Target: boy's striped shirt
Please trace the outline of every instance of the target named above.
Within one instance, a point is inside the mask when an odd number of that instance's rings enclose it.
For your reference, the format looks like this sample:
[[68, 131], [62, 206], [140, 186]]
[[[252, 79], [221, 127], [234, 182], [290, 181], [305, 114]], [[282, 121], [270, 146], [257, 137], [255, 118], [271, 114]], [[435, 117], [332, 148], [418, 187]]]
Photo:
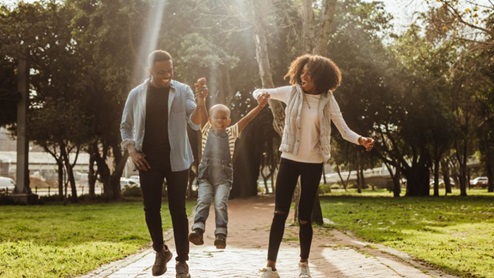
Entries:
[[[233, 125], [226, 128], [226, 130], [225, 130], [228, 135], [230, 152], [230, 157], [233, 158], [234, 149], [236, 140], [239, 136], [238, 128], [238, 124], [237, 123]], [[203, 127], [201, 131], [202, 135], [202, 147], [201, 149], [203, 154], [205, 148], [208, 135], [211, 128], [211, 126], [209, 122], [208, 121], [204, 127]]]

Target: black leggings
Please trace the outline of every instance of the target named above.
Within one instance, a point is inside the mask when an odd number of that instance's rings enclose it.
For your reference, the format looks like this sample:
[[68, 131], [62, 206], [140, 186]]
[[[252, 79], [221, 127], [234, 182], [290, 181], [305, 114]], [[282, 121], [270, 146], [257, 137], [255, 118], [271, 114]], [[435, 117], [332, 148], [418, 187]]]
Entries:
[[301, 192], [298, 213], [299, 222], [300, 258], [303, 260], [307, 260], [309, 256], [313, 233], [311, 219], [311, 215], [321, 176], [323, 163], [303, 163], [281, 158], [279, 169], [276, 182], [275, 201], [275, 210], [270, 232], [268, 252], [268, 260], [276, 261], [282, 239], [283, 238], [285, 223], [288, 216], [293, 195], [299, 176], [301, 177]]

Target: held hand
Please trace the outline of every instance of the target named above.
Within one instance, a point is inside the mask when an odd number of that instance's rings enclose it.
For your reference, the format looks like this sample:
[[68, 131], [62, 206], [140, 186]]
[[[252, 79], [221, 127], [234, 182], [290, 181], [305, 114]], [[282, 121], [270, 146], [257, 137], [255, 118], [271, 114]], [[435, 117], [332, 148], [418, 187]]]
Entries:
[[374, 145], [374, 139], [373, 139], [369, 137], [361, 137], [360, 140], [359, 139], [361, 145], [365, 147], [366, 151], [371, 151]]
[[150, 169], [150, 165], [149, 164], [145, 158], [145, 156], [142, 152], [132, 151], [133, 152], [129, 152], [131, 159], [134, 164], [139, 171], [146, 171]]
[[194, 83], [195, 89], [195, 95], [196, 101], [198, 105], [202, 105], [205, 104], [205, 101], [208, 95], [209, 90], [206, 84], [206, 78], [204, 77], [202, 77], [198, 79], [196, 83]]
[[260, 94], [257, 98], [258, 105], [262, 107], [266, 106], [268, 102], [270, 97], [269, 93], [264, 92]]

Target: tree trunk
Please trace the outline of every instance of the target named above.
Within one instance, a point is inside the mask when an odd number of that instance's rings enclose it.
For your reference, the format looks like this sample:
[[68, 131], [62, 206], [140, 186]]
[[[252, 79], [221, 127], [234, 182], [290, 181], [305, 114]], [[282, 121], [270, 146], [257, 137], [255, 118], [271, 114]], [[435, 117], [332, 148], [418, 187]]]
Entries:
[[429, 178], [430, 176], [428, 163], [426, 158], [421, 157], [417, 162], [413, 163], [411, 167], [405, 170], [405, 175], [407, 179], [407, 187], [406, 196], [430, 196], [429, 185]]
[[331, 28], [334, 21], [335, 14], [336, 8], [337, 0], [325, 0], [323, 8], [320, 19], [318, 24], [320, 28], [313, 28], [318, 31], [316, 31], [315, 38], [318, 38], [315, 41], [315, 46], [313, 52], [315, 54], [326, 55], [328, 51], [329, 38], [331, 34]]
[[99, 151], [94, 151], [92, 155], [96, 162], [103, 186], [103, 190], [102, 194], [105, 198], [109, 199], [113, 199], [113, 193], [111, 183], [112, 185], [111, 179], [111, 175], [110, 170], [105, 160], [101, 155]]
[[230, 194], [231, 198], [243, 198], [255, 196], [257, 195], [257, 179], [259, 176], [261, 160], [262, 160], [262, 148], [266, 139], [272, 133], [272, 129], [265, 127], [266, 123], [269, 123], [272, 118], [267, 108], [265, 108], [246, 126], [241, 135], [237, 140], [233, 160], [233, 166], [234, 170], [233, 177], [233, 186]]
[[[304, 13], [305, 15], [303, 19], [305, 25], [310, 25], [305, 27], [311, 34], [307, 36], [312, 36], [315, 45], [312, 53], [315, 54], [323, 55], [323, 56], [327, 54], [327, 47], [329, 40], [331, 32], [331, 27], [333, 23], [337, 0], [327, 0], [323, 1], [323, 6], [318, 23], [318, 26], [315, 26], [314, 21], [314, 16], [312, 8], [312, 1], [304, 0], [304, 9], [311, 8], [309, 12]], [[322, 215], [322, 211], [320, 205], [319, 197], [317, 194], [312, 214], [313, 222], [316, 223], [323, 223]], [[310, 6], [306, 2], [310, 2]], [[318, 33], [314, 33], [315, 30]]]
[[460, 173], [459, 177], [460, 187], [460, 196], [467, 196], [467, 187], [468, 179], [467, 181], [468, 171], [467, 163], [468, 147], [468, 138], [464, 138], [461, 143], [461, 147], [456, 148], [459, 165]]
[[485, 162], [485, 171], [487, 175], [488, 179], [487, 192], [494, 192], [494, 138], [491, 128], [494, 124], [492, 121], [487, 121], [480, 127], [480, 138], [481, 138], [479, 146], [483, 157], [483, 161]]
[[[89, 157], [88, 176], [89, 194], [90, 198], [94, 198], [96, 194], [95, 193], [96, 184], [98, 175], [99, 174], [99, 170], [97, 166], [97, 162], [95, 156], [95, 152], [97, 153], [98, 152], [98, 148], [97, 143], [93, 143], [89, 145], [88, 149]], [[95, 171], [95, 167], [96, 165], [96, 169]]]
[[312, 222], [318, 225], [322, 225], [324, 224], [321, 206], [320, 202], [320, 198], [318, 196], [315, 198], [315, 202], [313, 206], [312, 215]]
[[[260, 77], [263, 88], [271, 88], [275, 86], [272, 78], [272, 72], [269, 60], [269, 57], [267, 45], [267, 32], [268, 30], [266, 20], [269, 11], [271, 7], [268, 5], [267, 1], [259, 1], [251, 0], [254, 2], [251, 2], [254, 20], [254, 28], [256, 47], [256, 57], [258, 64]], [[279, 101], [273, 100], [269, 100], [269, 104], [274, 118], [273, 125], [274, 130], [281, 136], [283, 132], [285, 114], [283, 104]]]
[[392, 178], [393, 184], [392, 189], [393, 193], [393, 197], [398, 198], [400, 197], [401, 191], [401, 174], [397, 167], [394, 169], [396, 169], [394, 173], [393, 174], [393, 170], [390, 164], [386, 161], [384, 163], [386, 167]]
[[64, 195], [64, 170], [63, 163], [60, 159], [56, 159], [57, 163], [58, 173], [58, 195], [61, 197], [65, 196]]
[[[251, 0], [251, 9], [253, 13], [254, 22], [254, 29], [256, 45], [256, 56], [259, 68], [263, 88], [269, 88], [274, 87], [267, 48], [267, 31], [268, 31], [266, 19], [270, 8], [267, 1], [259, 1]], [[336, 0], [326, 0], [324, 8], [320, 21], [325, 30], [321, 32], [322, 37], [317, 38], [322, 40], [321, 47], [314, 49], [314, 54], [323, 53], [328, 41], [330, 28], [332, 21], [326, 22], [330, 18], [334, 17], [334, 11], [336, 4]], [[304, 38], [308, 38], [314, 35], [313, 30], [315, 29], [314, 22], [314, 16], [312, 8], [312, 1], [308, 0], [303, 0], [303, 34]], [[285, 116], [283, 105], [278, 101], [269, 100], [269, 102], [274, 119], [273, 124], [274, 129], [281, 137], [283, 131]], [[314, 206], [313, 216], [322, 215], [320, 205]], [[322, 223], [322, 218], [316, 219], [315, 223]], [[309, 52], [310, 49], [306, 48], [304, 50]], [[314, 40], [304, 41], [307, 43]], [[296, 196], [297, 200], [300, 197]], [[294, 210], [297, 212], [297, 208]]]
[[441, 167], [443, 174], [443, 179], [445, 183], [445, 195], [452, 193], [452, 187], [450, 174], [450, 170], [448, 162], [446, 159], [442, 159], [441, 162]]
[[71, 193], [71, 202], [76, 203], [78, 202], [77, 190], [74, 177], [73, 170], [71, 163], [70, 164], [69, 154], [66, 149], [66, 144], [62, 142], [61, 144], [60, 142], [61, 157], [64, 163], [67, 176], [68, 180], [69, 185], [70, 183]]
[[312, 4], [312, 0], [303, 0], [302, 3], [302, 43], [303, 41], [302, 50], [306, 53], [311, 53], [314, 48], [314, 21], [314, 14]]
[[114, 155], [114, 170], [112, 174], [111, 175], [110, 181], [113, 193], [113, 199], [115, 200], [119, 199], [121, 195], [120, 180], [128, 158], [128, 152], [124, 152], [124, 155], [121, 154], [121, 151], [118, 143], [113, 143], [111, 147], [112, 148], [112, 152]]
[[434, 167], [433, 171], [434, 175], [434, 181], [433, 196], [439, 196], [439, 167], [440, 159], [438, 155], [435, 155], [433, 163]]

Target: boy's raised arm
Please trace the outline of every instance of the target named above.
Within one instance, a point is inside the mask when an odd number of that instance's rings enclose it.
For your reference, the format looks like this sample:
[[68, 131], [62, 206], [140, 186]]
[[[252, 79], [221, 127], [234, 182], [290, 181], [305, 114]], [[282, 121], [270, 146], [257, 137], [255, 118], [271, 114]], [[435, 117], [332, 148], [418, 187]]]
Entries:
[[248, 124], [253, 118], [257, 116], [260, 111], [267, 105], [270, 95], [266, 93], [262, 93], [257, 96], [257, 99], [258, 105], [253, 109], [246, 115], [238, 121], [237, 126], [238, 124], [238, 132], [240, 133]]

